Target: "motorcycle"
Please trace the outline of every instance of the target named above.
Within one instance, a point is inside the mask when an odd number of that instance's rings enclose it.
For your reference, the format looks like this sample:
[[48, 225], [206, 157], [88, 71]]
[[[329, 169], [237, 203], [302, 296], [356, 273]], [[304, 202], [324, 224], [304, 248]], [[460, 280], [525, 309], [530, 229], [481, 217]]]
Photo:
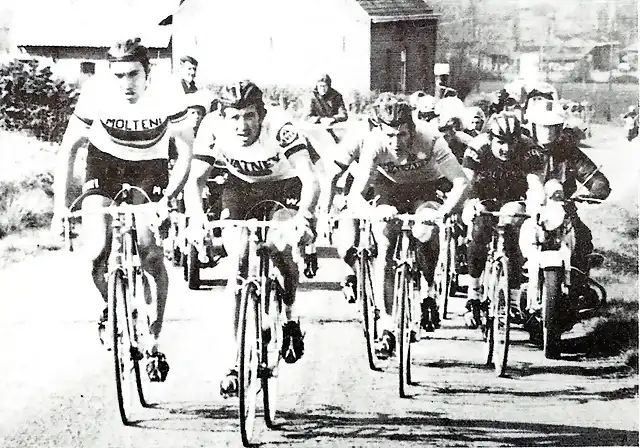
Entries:
[[534, 341], [542, 345], [545, 357], [549, 359], [558, 359], [561, 353], [561, 335], [579, 321], [587, 317], [606, 303], [606, 289], [589, 276], [590, 269], [600, 266], [605, 258], [598, 254], [590, 254], [587, 271], [584, 272], [571, 265], [572, 254], [575, 248], [575, 230], [573, 226], [573, 210], [575, 202], [600, 203], [596, 200], [577, 196], [566, 199], [563, 197], [561, 184], [554, 179], [546, 183], [547, 202], [534, 217], [527, 219], [522, 225], [519, 238], [520, 249], [526, 260], [524, 275], [529, 279], [520, 290], [520, 299], [512, 302], [512, 313], [529, 331]]

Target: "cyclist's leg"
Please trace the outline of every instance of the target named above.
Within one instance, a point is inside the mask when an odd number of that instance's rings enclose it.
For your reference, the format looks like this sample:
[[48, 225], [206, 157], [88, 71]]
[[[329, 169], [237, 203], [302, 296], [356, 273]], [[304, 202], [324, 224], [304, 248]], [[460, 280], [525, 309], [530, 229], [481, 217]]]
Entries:
[[[439, 256], [440, 244], [439, 227], [432, 225], [415, 224], [413, 230], [413, 234], [417, 240], [417, 248], [416, 252], [418, 265], [428, 287], [427, 291], [423, 291], [423, 300], [421, 305], [422, 315], [422, 326], [425, 330], [430, 331], [440, 326], [440, 319], [434, 284], [434, 278]], [[430, 201], [420, 202], [415, 208], [415, 214], [427, 209], [437, 210], [440, 207], [441, 203], [430, 199]]]
[[[110, 224], [111, 218], [100, 214], [89, 214], [83, 218], [82, 235], [82, 247], [81, 254], [91, 265], [91, 274], [95, 286], [104, 301], [104, 305], [99, 318], [98, 324], [100, 340], [104, 343], [103, 334], [107, 317], [107, 298], [108, 294], [107, 287], [108, 260], [111, 248], [111, 228]], [[118, 176], [118, 164], [121, 160], [100, 151], [91, 144], [87, 153], [84, 192], [89, 195], [82, 202], [82, 210], [95, 210], [110, 204], [112, 195], [118, 190], [115, 181]]]
[[[151, 227], [157, 224], [155, 216], [140, 213], [136, 215], [136, 225], [140, 258], [143, 271], [146, 275], [142, 277], [143, 292], [146, 303], [151, 304], [155, 298], [156, 316], [150, 316], [151, 322], [149, 329], [151, 340], [146, 348], [149, 356], [147, 367], [147, 373], [152, 381], [165, 381], [169, 370], [169, 365], [164, 354], [159, 348], [159, 340], [162, 329], [169, 285], [168, 274], [164, 262], [164, 255], [162, 246], [158, 245]], [[143, 189], [153, 202], [160, 200], [164, 189], [168, 182], [168, 176], [167, 161], [157, 159], [148, 161], [130, 162], [127, 167], [123, 181]], [[134, 191], [133, 202], [137, 204], [146, 203], [146, 198], [141, 194]], [[146, 274], [154, 280], [151, 285], [148, 281]], [[152, 284], [155, 285], [152, 291]]]
[[345, 262], [345, 275], [341, 285], [346, 298], [351, 303], [355, 302], [355, 297], [356, 279], [354, 271], [354, 267], [356, 258], [356, 247], [358, 243], [359, 234], [358, 231], [358, 221], [350, 218], [345, 218], [338, 221], [338, 226], [334, 232], [334, 244], [340, 257]]
[[[481, 301], [482, 297], [481, 288], [481, 277], [485, 267], [488, 251], [488, 245], [491, 240], [492, 224], [495, 220], [489, 216], [476, 216], [470, 224], [471, 228], [471, 237], [467, 247], [467, 257], [469, 274], [468, 297], [466, 305], [467, 312], [464, 317], [467, 326], [474, 329], [479, 325]], [[491, 200], [485, 200], [481, 202], [477, 200], [472, 200], [467, 202], [463, 215], [468, 215], [472, 213], [474, 208], [485, 211], [495, 211], [498, 207], [495, 201]]]

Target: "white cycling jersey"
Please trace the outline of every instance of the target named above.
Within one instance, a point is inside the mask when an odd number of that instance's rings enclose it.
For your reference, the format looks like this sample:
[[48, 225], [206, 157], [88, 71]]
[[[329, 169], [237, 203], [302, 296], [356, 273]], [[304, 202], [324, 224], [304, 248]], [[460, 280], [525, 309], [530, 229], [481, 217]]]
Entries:
[[263, 121], [259, 137], [255, 142], [248, 146], [244, 146], [239, 142], [237, 137], [223, 122], [224, 118], [216, 112], [208, 114], [201, 123], [194, 145], [194, 157], [205, 160], [209, 158], [212, 163], [218, 163], [223, 165], [235, 176], [249, 183], [283, 180], [297, 176], [289, 159], [292, 155], [300, 151], [308, 151], [307, 140], [292, 123], [284, 111], [274, 108], [267, 108], [267, 113]]
[[167, 159], [170, 136], [168, 130], [170, 124], [182, 121], [187, 117], [186, 99], [180, 85], [169, 82], [151, 81], [136, 103], [131, 104], [117, 88], [115, 81], [109, 74], [98, 74], [87, 80], [83, 87], [73, 114], [89, 127], [89, 142], [101, 151], [123, 160], [136, 161], [159, 159]]

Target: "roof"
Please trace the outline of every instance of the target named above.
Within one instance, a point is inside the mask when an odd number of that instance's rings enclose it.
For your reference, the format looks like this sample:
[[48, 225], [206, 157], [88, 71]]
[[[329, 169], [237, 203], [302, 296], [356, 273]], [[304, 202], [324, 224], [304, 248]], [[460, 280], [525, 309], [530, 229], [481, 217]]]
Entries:
[[[156, 24], [178, 0], [154, 0], [152, 9], [148, 0], [111, 0], [87, 2], [80, 0], [56, 0], [56, 2], [40, 2], [36, 0], [22, 0], [17, 8], [12, 22], [10, 39], [13, 45], [20, 47], [110, 47], [117, 38], [137, 36], [142, 38], [143, 43], [150, 48], [167, 48], [171, 37], [170, 30]], [[33, 14], [34, 9], [38, 9], [38, 14]]]
[[623, 49], [622, 51], [625, 52], [638, 52], [638, 42], [636, 41]]
[[359, 5], [369, 16], [374, 23], [379, 22], [426, 19], [438, 17], [424, 0], [355, 0]]

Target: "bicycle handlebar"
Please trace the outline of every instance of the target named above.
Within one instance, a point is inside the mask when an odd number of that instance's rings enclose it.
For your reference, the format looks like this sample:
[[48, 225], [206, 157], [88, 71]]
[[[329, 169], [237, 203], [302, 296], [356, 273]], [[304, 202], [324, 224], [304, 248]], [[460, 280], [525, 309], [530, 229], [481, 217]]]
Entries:
[[92, 209], [83, 209], [72, 212], [70, 210], [62, 217], [69, 219], [78, 219], [84, 216], [95, 215], [104, 215], [115, 216], [124, 213], [139, 213], [143, 212], [147, 213], [156, 212], [162, 208], [158, 203], [147, 203], [143, 204], [138, 204], [134, 205], [128, 204], [114, 205], [110, 205]]
[[491, 216], [501, 218], [499, 217], [512, 218], [529, 218], [533, 217], [529, 214], [525, 213], [506, 213], [498, 211], [479, 211], [475, 214], [481, 216]]

